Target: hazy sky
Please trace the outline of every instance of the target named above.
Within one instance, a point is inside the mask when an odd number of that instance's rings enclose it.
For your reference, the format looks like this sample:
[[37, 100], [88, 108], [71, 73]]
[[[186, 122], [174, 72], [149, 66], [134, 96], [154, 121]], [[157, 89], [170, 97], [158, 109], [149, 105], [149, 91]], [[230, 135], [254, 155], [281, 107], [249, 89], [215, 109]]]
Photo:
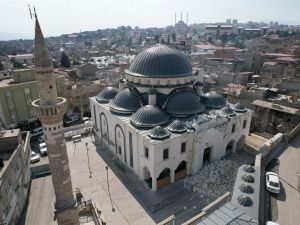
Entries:
[[228, 18], [237, 18], [239, 22], [254, 21], [278, 21], [281, 23], [300, 24], [300, 0], [104, 0], [0, 0], [0, 32], [15, 33], [19, 33], [29, 35], [33, 35], [33, 21], [30, 20], [27, 4], [35, 5], [41, 25], [45, 36], [51, 36], [82, 31], [117, 27], [121, 25], [126, 25], [144, 27], [161, 27], [174, 24], [174, 14], [177, 13], [177, 19], [180, 19], [180, 12], [183, 12], [183, 19], [186, 20], [186, 13], [189, 12], [189, 23], [214, 22], [224, 21]]

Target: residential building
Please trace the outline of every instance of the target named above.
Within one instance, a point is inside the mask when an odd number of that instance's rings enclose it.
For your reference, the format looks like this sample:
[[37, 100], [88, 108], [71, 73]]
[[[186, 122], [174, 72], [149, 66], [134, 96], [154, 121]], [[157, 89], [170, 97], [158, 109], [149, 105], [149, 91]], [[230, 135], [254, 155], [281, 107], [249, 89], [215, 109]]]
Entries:
[[29, 132], [21, 132], [18, 128], [13, 130], [1, 130], [0, 133], [0, 202], [0, 220], [1, 224], [10, 225], [16, 224], [24, 208], [28, 194], [30, 183], [30, 141]]
[[[31, 103], [34, 99], [39, 97], [38, 93], [37, 86], [35, 71], [32, 69], [22, 69], [20, 70], [14, 70], [12, 73], [12, 78], [0, 80], [0, 124], [6, 128], [13, 127], [19, 122], [25, 120], [30, 121], [37, 120], [33, 109]], [[63, 97], [65, 86], [64, 75], [59, 72], [55, 72], [55, 79], [58, 89], [58, 95]]]

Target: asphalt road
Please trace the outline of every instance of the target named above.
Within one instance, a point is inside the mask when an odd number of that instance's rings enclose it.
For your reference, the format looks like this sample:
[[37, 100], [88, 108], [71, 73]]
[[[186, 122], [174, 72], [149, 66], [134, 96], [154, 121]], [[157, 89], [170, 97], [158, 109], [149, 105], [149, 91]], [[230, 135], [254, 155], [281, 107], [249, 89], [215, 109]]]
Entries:
[[298, 179], [297, 173], [300, 173], [300, 134], [293, 139], [293, 140], [286, 149], [278, 158], [280, 162], [279, 169], [279, 175], [281, 183], [281, 190], [280, 195], [276, 196], [278, 211], [278, 223], [284, 225], [291, 225], [300, 224], [300, 194], [298, 189], [297, 191]]

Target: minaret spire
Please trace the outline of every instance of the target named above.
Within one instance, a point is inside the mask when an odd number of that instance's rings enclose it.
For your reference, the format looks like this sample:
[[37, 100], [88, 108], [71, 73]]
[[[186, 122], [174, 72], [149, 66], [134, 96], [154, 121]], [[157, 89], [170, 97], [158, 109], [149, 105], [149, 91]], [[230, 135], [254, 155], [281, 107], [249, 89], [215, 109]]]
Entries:
[[35, 24], [35, 67], [37, 78], [38, 86], [40, 87], [39, 92], [42, 105], [47, 105], [56, 104], [57, 100], [57, 94], [56, 85], [53, 73], [53, 64], [52, 59], [47, 48], [41, 28], [38, 19], [37, 15], [34, 8]]

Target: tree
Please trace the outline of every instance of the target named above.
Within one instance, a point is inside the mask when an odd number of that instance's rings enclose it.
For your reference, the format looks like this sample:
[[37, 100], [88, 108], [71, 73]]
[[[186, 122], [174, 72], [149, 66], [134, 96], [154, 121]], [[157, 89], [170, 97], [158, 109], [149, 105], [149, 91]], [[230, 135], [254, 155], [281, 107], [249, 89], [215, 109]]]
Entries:
[[4, 67], [1, 61], [0, 62], [0, 71], [2, 71]]
[[174, 31], [172, 34], [172, 41], [175, 42], [176, 40], [176, 35]]
[[71, 65], [70, 60], [66, 53], [64, 52], [63, 51], [61, 58], [61, 66], [65, 68], [69, 68]]
[[158, 34], [156, 35], [155, 35], [154, 39], [156, 43], [159, 43], [159, 38]]

